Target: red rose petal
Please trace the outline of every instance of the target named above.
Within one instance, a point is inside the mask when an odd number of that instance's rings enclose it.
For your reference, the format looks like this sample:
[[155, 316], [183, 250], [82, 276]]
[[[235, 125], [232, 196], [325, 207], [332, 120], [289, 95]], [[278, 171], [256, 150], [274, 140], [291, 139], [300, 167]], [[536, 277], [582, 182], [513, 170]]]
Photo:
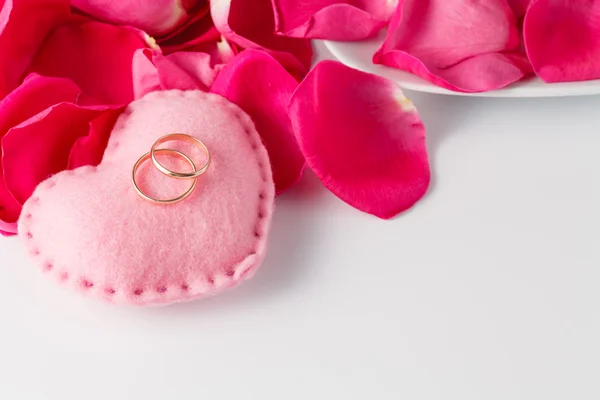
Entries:
[[39, 48], [50, 32], [67, 21], [70, 15], [70, 0], [31, 0], [27, 1], [11, 0], [5, 0], [0, 3], [0, 61], [0, 100], [19, 85], [24, 76], [26, 70]]
[[139, 32], [131, 28], [118, 27], [98, 22], [89, 22], [84, 24], [63, 26], [49, 36], [32, 64], [31, 71], [36, 72], [42, 75], [64, 77], [71, 79], [86, 93], [106, 104], [123, 104], [131, 102], [134, 98], [132, 80], [132, 63], [133, 55], [136, 50], [147, 46]]
[[532, 0], [508, 0], [508, 3], [513, 11], [515, 15], [518, 19], [522, 18], [525, 14], [528, 7]]
[[288, 114], [288, 105], [292, 94], [298, 85], [297, 81], [274, 59], [267, 54], [253, 50], [246, 50], [238, 55], [230, 64], [223, 68], [212, 87], [211, 92], [219, 94], [241, 107], [247, 113], [251, 116], [268, 152], [272, 167], [277, 193], [280, 194], [300, 179], [305, 165], [305, 161], [296, 141]]
[[390, 218], [414, 205], [426, 193], [430, 180], [430, 174], [425, 139], [425, 129], [413, 105], [393, 82], [377, 76], [354, 70], [334, 61], [323, 61], [314, 68], [300, 85], [291, 100], [290, 109], [291, 121], [307, 163], [328, 189], [344, 201], [358, 209], [385, 219]]
[[200, 7], [184, 25], [164, 36], [157, 38], [157, 42], [164, 54], [168, 54], [183, 51], [196, 51], [198, 47], [209, 45], [220, 40], [221, 36], [220, 32], [215, 28], [210, 15], [210, 8], [207, 2]]
[[348, 41], [365, 39], [374, 35], [386, 25], [395, 10], [396, 3], [388, 0], [360, 0], [356, 1], [344, 0], [272, 0], [276, 21], [276, 32], [286, 36]]
[[27, 120], [35, 115], [51, 106], [61, 102], [71, 102], [75, 103], [81, 95], [81, 91], [72, 81], [62, 78], [46, 77], [35, 74], [31, 74], [25, 79], [23, 83], [0, 102], [0, 139], [10, 128]]
[[5, 184], [1, 167], [0, 169], [0, 231], [4, 231], [8, 234], [13, 234], [17, 232], [17, 223], [22, 207], [20, 203], [16, 201], [12, 194], [8, 190]]
[[515, 17], [505, 0], [490, 0], [485, 2], [468, 0], [400, 0], [400, 4], [391, 22], [385, 42], [372, 59], [376, 63], [398, 68], [415, 74], [437, 85], [451, 90], [467, 92], [480, 92], [501, 88], [519, 80], [531, 72], [531, 68], [520, 47], [520, 40]]
[[30, 197], [37, 185], [49, 177], [67, 168], [71, 149], [79, 137], [88, 135], [90, 128], [89, 122], [99, 116], [104, 110], [87, 109], [70, 103], [61, 103], [44, 111], [10, 130], [2, 139], [2, 168], [4, 172], [4, 181], [8, 189], [17, 201], [22, 204]]
[[89, 122], [89, 130], [87, 135], [78, 138], [71, 149], [69, 156], [67, 169], [73, 169], [87, 165], [97, 165], [101, 162], [113, 128], [124, 107], [118, 107], [113, 109], [109, 108], [102, 112], [95, 118]]
[[[21, 205], [28, 197], [38, 183], [49, 175], [64, 169], [70, 152], [76, 166], [94, 162], [101, 159], [110, 131], [110, 118], [104, 116], [103, 107], [93, 106], [88, 110], [71, 103], [87, 103], [91, 100], [81, 93], [80, 89], [69, 79], [48, 77], [32, 74], [25, 79], [24, 83], [12, 92], [0, 102], [0, 129], [2, 164], [0, 171], [0, 230], [10, 233], [16, 232], [16, 222], [21, 211]], [[99, 117], [91, 121], [92, 129], [84, 127], [90, 133], [73, 146], [72, 135], [78, 135], [80, 117], [83, 112], [92, 116], [98, 113]], [[52, 109], [59, 106], [76, 108], [77, 112], [65, 114], [62, 119], [53, 118]], [[100, 133], [101, 126], [109, 130]], [[106, 110], [113, 113], [118, 110]], [[24, 131], [23, 135], [15, 134]], [[117, 118], [113, 114], [112, 121]]]
[[532, 2], [525, 17], [524, 24], [524, 40], [528, 55], [535, 71], [545, 82], [583, 81], [600, 78], [600, 1], [587, 1], [575, 2], [571, 0], [538, 0]]
[[[180, 37], [193, 25], [200, 21], [205, 21], [207, 16], [210, 21], [210, 8], [208, 2], [209, 1], [205, 1], [193, 8], [193, 11], [190, 16], [184, 24], [176, 28], [169, 31], [162, 35], [157, 35], [157, 41], [168, 41], [172, 39]], [[207, 29], [198, 30], [197, 27], [192, 29], [196, 33], [195, 35], [189, 34], [189, 40], [204, 33]], [[213, 26], [210, 24], [206, 26]]]
[[[13, 91], [0, 102], [0, 139], [13, 127], [32, 117], [41, 111], [59, 102], [75, 102], [82, 92], [68, 79], [43, 77], [35, 74], [26, 78], [24, 83]], [[21, 205], [16, 200], [5, 184], [2, 169], [0, 167], [0, 230], [11, 233], [16, 232], [16, 222], [21, 211]], [[0, 156], [2, 156], [2, 150], [0, 146]]]
[[210, 4], [212, 17], [216, 27], [222, 34], [226, 38], [246, 49], [256, 49], [266, 51], [278, 61], [296, 77], [302, 77], [310, 68], [312, 61], [312, 48], [309, 40], [279, 36], [275, 34], [274, 14], [270, 0], [212, 0]]

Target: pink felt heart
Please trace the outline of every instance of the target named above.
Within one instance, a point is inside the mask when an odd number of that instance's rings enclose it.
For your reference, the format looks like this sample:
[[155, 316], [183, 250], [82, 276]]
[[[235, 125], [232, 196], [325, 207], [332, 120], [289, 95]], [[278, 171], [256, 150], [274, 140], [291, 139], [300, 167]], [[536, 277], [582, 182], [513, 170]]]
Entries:
[[[190, 300], [217, 293], [253, 275], [264, 256], [274, 200], [274, 185], [267, 153], [250, 119], [241, 109], [219, 96], [198, 91], [177, 91], [153, 92], [131, 104], [116, 124], [102, 163], [97, 167], [85, 167], [57, 174], [41, 184], [24, 206], [19, 223], [19, 232], [36, 264], [46, 273], [64, 284], [90, 295], [118, 303], [129, 303], [138, 305], [161, 304]], [[210, 150], [212, 161], [208, 171], [199, 178], [197, 189], [187, 200], [174, 205], [158, 206], [141, 199], [135, 192], [131, 183], [131, 170], [138, 158], [149, 150], [153, 142], [161, 136], [173, 132], [184, 132], [200, 138]], [[168, 198], [180, 193], [189, 183], [168, 178], [158, 173], [147, 163], [139, 170], [139, 182], [148, 192]], [[176, 148], [177, 142], [168, 146]]]

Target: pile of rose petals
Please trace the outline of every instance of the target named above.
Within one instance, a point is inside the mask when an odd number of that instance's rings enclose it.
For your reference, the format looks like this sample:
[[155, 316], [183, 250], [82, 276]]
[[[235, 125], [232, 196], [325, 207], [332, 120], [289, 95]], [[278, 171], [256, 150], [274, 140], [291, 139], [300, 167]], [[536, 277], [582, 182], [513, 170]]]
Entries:
[[387, 26], [387, 33], [383, 44], [373, 57], [373, 62], [410, 72], [441, 87], [460, 92], [479, 92], [499, 89], [535, 73], [546, 82], [562, 82], [600, 79], [600, 1], [594, 0], [375, 0], [338, 1], [334, 0], [307, 1], [273, 0], [278, 32], [292, 36], [338, 40], [357, 40], [373, 37]]
[[328, 189], [354, 208], [388, 219], [410, 207], [425, 194], [430, 176], [425, 140], [425, 130], [413, 105], [394, 83], [327, 60], [313, 67], [311, 39], [362, 40], [387, 32], [384, 43], [374, 56], [374, 62], [409, 71], [448, 89], [469, 92], [495, 90], [535, 73], [548, 82], [600, 79], [600, 0], [119, 0], [0, 0], [0, 234], [14, 234], [22, 206], [38, 184], [57, 172], [86, 165], [97, 165], [101, 160], [114, 123], [126, 105], [150, 92], [173, 89], [208, 91], [222, 95], [250, 114], [269, 153], [278, 194], [283, 192], [298, 181], [308, 165]]
[[392, 82], [328, 61], [314, 66], [310, 36], [359, 39], [374, 34], [388, 23], [396, 7], [388, 1], [345, 1], [239, 0], [0, 0], [0, 234], [14, 235], [22, 207], [40, 182], [61, 171], [100, 163], [114, 123], [129, 103], [153, 91], [176, 89], [208, 91], [224, 96], [250, 114], [269, 153], [278, 194], [297, 183], [307, 166], [340, 198], [358, 209], [387, 219], [412, 206], [426, 193], [430, 177], [424, 127], [413, 105]]

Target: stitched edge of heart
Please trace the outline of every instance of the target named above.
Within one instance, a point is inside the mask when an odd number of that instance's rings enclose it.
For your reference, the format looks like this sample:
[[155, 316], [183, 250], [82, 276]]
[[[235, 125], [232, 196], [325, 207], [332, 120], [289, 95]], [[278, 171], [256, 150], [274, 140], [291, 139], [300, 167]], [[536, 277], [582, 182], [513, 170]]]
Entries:
[[[35, 209], [39, 206], [44, 193], [53, 189], [61, 176], [93, 173], [97, 172], [98, 166], [87, 166], [72, 170], [63, 171], [49, 178], [38, 186], [29, 200], [24, 204], [19, 223], [19, 234], [23, 239], [30, 254], [43, 271], [54, 276], [61, 283], [69, 285], [74, 289], [85, 294], [115, 303], [139, 305], [156, 305], [187, 301], [218, 294], [222, 291], [232, 287], [253, 276], [264, 257], [271, 217], [268, 211], [274, 207], [274, 187], [268, 154], [250, 117], [234, 104], [218, 95], [197, 91], [170, 90], [161, 92], [154, 92], [135, 102], [139, 105], [155, 98], [179, 96], [196, 96], [230, 109], [247, 134], [261, 171], [262, 185], [257, 193], [260, 199], [254, 231], [256, 242], [252, 250], [244, 259], [228, 268], [226, 274], [212, 276], [205, 280], [200, 277], [190, 277], [182, 282], [174, 283], [168, 286], [148, 287], [144, 284], [131, 291], [102, 282], [88, 280], [85, 276], [74, 276], [68, 272], [65, 266], [55, 265], [51, 257], [43, 255], [38, 244], [35, 240]], [[113, 131], [107, 151], [112, 151], [118, 147], [118, 139], [126, 125], [131, 110], [129, 106], [119, 119]]]

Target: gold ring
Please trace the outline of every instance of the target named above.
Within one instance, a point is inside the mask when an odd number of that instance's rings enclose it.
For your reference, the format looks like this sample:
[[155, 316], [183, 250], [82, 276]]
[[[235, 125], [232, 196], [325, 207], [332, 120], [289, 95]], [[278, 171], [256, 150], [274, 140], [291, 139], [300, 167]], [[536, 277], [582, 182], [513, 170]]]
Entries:
[[[204, 143], [195, 137], [181, 133], [172, 133], [159, 138], [152, 147], [150, 152], [153, 164], [160, 172], [170, 177], [178, 179], [194, 179], [205, 173], [209, 166], [211, 161], [210, 152]], [[158, 162], [154, 154], [160, 149], [156, 148], [163, 143], [175, 140], [183, 141], [196, 145], [203, 150], [207, 158], [205, 164], [199, 169], [195, 169], [195, 172], [191, 173], [185, 173], [173, 171], [168, 169]]]
[[[139, 168], [143, 163], [151, 157], [151, 152], [148, 152], [139, 159], [133, 167], [132, 178], [133, 185], [139, 196], [148, 201], [157, 204], [172, 204], [177, 203], [187, 198], [194, 190], [197, 184], [197, 178], [194, 178], [192, 184], [188, 190], [181, 195], [175, 198], [166, 200], [156, 199], [153, 198], [144, 193], [139, 187], [136, 180], [136, 175]], [[192, 168], [196, 170], [194, 162], [186, 155], [176, 150], [170, 149], [157, 149], [155, 153], [165, 153], [175, 155], [187, 161]]]

